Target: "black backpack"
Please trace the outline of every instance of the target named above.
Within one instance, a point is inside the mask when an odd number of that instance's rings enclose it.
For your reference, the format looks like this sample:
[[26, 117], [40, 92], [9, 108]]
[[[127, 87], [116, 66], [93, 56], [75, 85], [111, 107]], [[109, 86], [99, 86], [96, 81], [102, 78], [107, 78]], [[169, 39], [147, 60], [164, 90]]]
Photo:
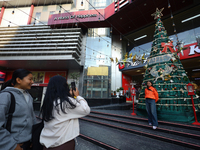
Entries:
[[10, 133], [11, 131], [11, 126], [13, 114], [15, 110], [15, 99], [14, 95], [10, 92], [7, 93], [10, 93], [11, 97], [11, 102], [8, 114], [8, 120], [7, 118], [6, 128], [4, 125], [5, 129], [7, 129]]

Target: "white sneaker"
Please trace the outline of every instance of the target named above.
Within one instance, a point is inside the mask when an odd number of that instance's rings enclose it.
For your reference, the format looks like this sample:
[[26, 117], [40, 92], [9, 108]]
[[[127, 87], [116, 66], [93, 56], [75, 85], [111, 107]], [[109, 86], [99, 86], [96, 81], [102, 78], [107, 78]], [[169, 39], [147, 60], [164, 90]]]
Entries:
[[154, 131], [156, 128], [157, 130], [157, 126], [153, 126]]
[[152, 124], [153, 123], [149, 123], [150, 127]]

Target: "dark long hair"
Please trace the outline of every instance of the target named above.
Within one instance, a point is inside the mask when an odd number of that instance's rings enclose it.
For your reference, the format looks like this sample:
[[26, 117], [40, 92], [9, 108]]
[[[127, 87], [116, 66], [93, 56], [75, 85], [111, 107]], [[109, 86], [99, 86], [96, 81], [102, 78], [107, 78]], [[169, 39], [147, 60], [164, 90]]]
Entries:
[[[65, 78], [59, 75], [55, 75], [57, 76], [51, 77], [47, 87], [46, 93], [45, 95], [43, 104], [41, 110], [43, 118], [46, 122], [47, 122], [53, 119], [54, 117], [52, 113], [54, 105], [55, 102], [56, 106], [60, 106], [62, 112], [66, 114], [65, 109], [67, 106], [62, 104], [65, 100], [69, 105], [71, 109], [72, 107], [72, 109], [76, 107], [76, 105], [72, 103], [68, 97], [72, 97], [71, 96], [69, 92], [69, 87]], [[57, 110], [58, 114], [59, 112], [59, 108], [57, 107], [54, 108]], [[60, 99], [60, 102], [57, 100]]]
[[[156, 90], [156, 89], [153, 85], [152, 81], [147, 81], [146, 83], [147, 85], [147, 82], [150, 82], [152, 87]], [[151, 88], [150, 90], [148, 85], [147, 87], [147, 90], [152, 91]]]
[[25, 69], [18, 69], [14, 71], [12, 77], [13, 78], [9, 80], [2, 85], [1, 90], [5, 89], [7, 87], [11, 87], [16, 85], [16, 79], [19, 78], [22, 80], [23, 78], [30, 74], [31, 74], [33, 73]]

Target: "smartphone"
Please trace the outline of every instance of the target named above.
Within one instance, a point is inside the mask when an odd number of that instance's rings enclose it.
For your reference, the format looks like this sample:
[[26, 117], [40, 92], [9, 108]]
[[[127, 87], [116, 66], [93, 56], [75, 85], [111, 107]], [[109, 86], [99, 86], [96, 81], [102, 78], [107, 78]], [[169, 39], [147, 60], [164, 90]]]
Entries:
[[[73, 94], [73, 90], [76, 91], [76, 87], [75, 82], [71, 82], [72, 94]], [[75, 95], [71, 95], [73, 96]]]

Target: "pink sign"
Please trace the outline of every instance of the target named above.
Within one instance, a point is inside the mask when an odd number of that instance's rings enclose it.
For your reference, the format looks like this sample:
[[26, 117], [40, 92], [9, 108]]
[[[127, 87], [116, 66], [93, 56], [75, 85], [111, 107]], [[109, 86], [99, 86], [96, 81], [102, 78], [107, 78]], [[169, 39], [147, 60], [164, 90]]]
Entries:
[[50, 15], [48, 21], [48, 25], [64, 24], [71, 23], [85, 22], [89, 22], [104, 21], [105, 15], [105, 9], [98, 9], [97, 11], [95, 10], [80, 11], [74, 12], [64, 13], [60, 14], [56, 14]]

